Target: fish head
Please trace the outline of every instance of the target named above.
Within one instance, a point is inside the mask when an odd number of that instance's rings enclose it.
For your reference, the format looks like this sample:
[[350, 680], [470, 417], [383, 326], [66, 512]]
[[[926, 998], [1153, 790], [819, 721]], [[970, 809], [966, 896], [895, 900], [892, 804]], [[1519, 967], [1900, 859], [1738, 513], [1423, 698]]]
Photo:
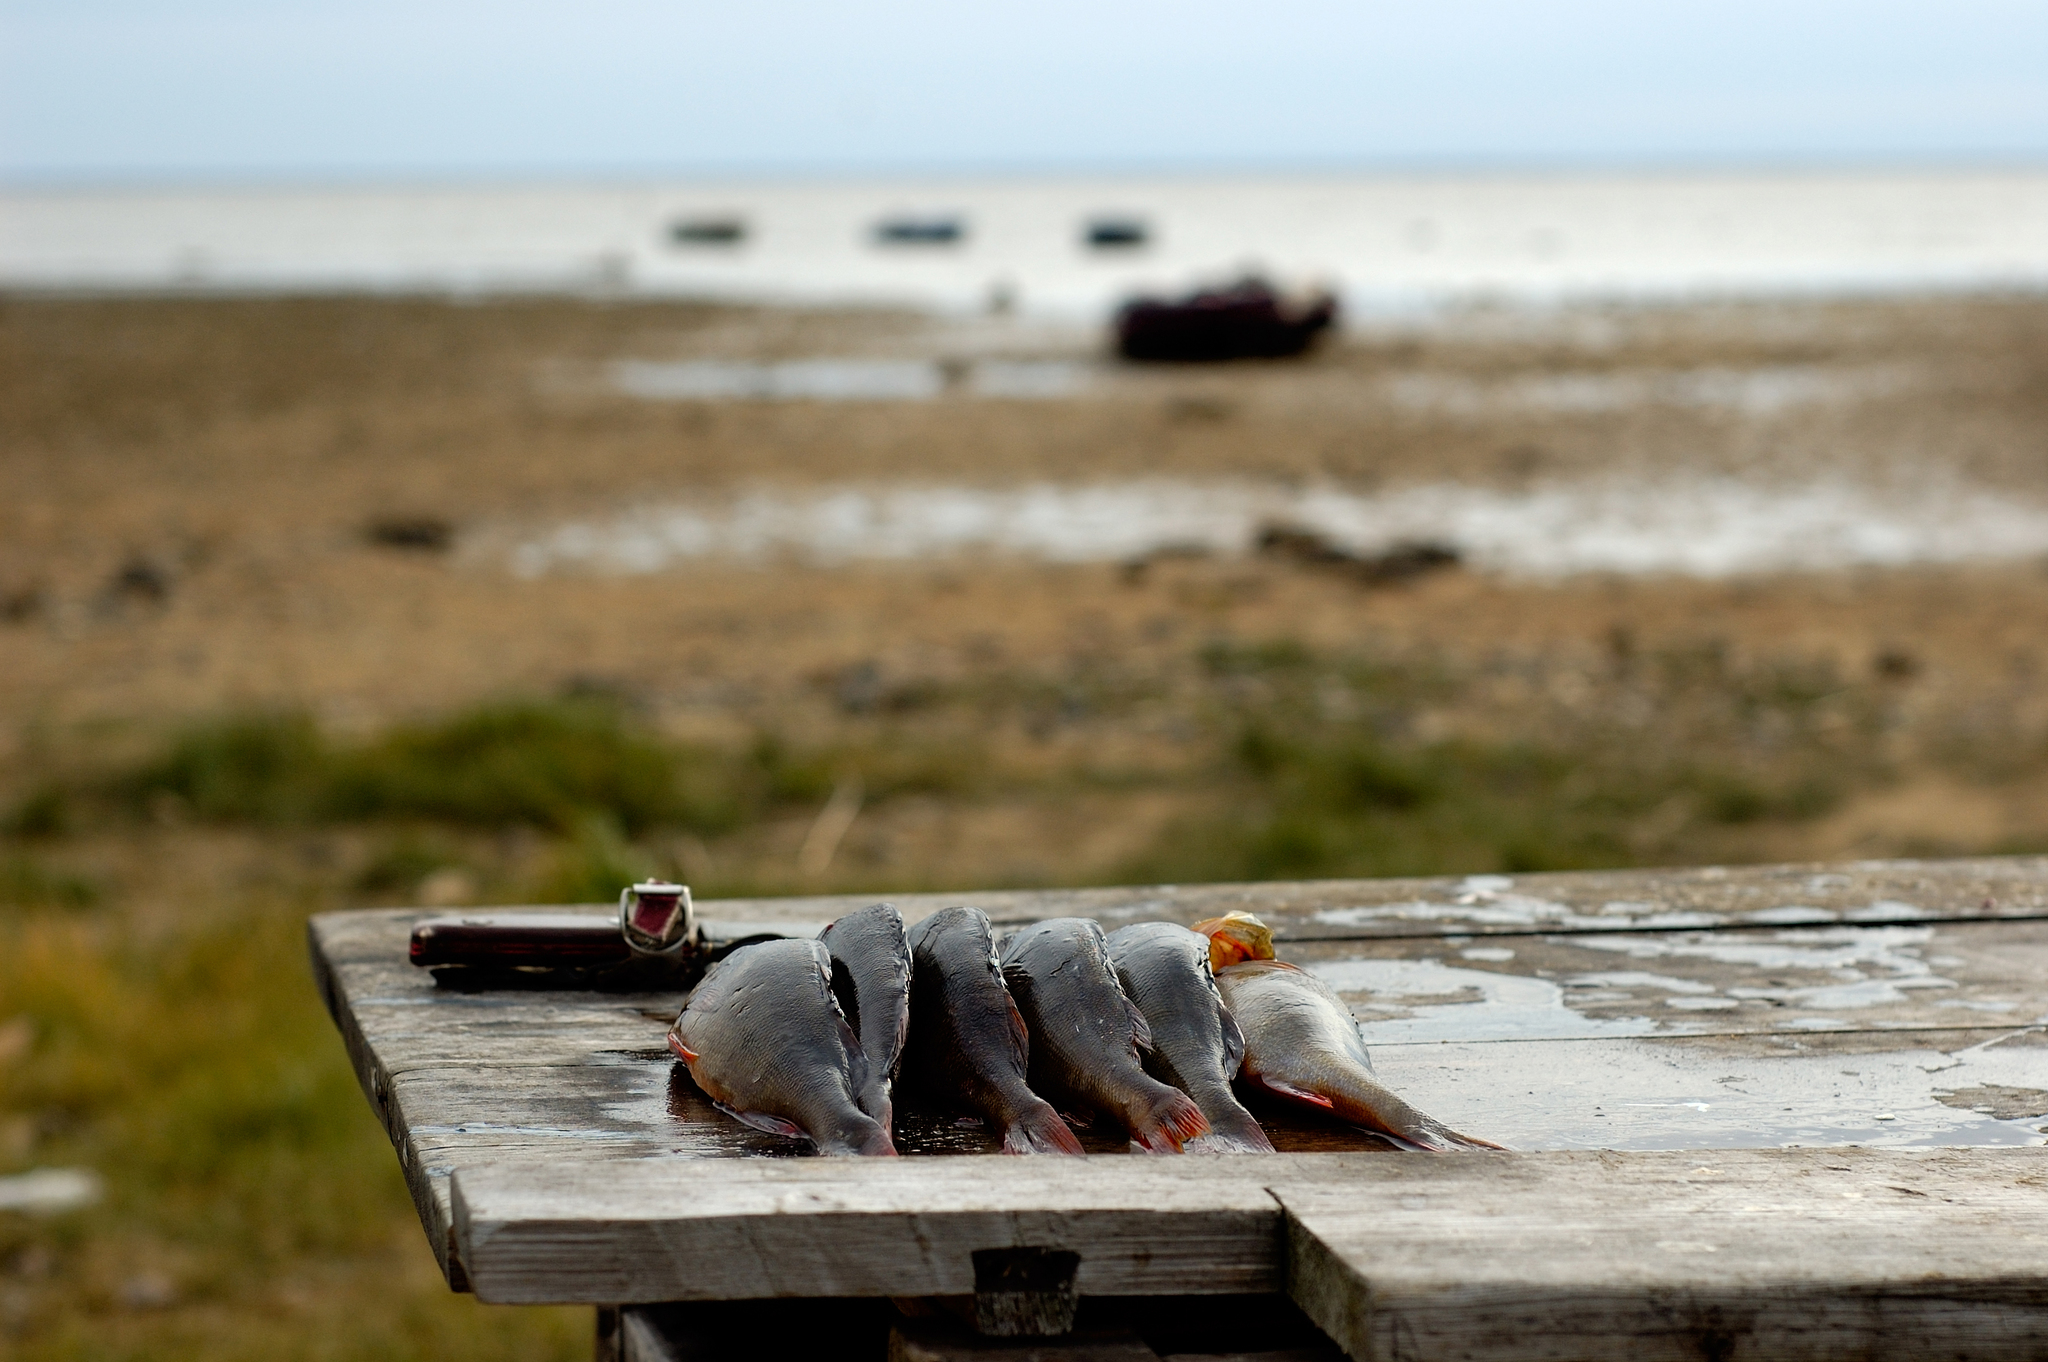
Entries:
[[1208, 938], [1212, 972], [1247, 960], [1271, 960], [1275, 958], [1271, 929], [1254, 915], [1234, 910], [1222, 916], [1194, 923], [1192, 929]]

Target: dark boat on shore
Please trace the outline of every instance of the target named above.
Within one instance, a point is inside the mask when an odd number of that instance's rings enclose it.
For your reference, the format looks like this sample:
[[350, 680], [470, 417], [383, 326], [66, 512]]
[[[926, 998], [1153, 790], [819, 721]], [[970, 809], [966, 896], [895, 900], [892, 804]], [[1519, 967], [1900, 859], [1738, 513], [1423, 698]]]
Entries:
[[1227, 288], [1200, 291], [1176, 300], [1139, 297], [1123, 305], [1115, 321], [1118, 354], [1133, 361], [1208, 362], [1250, 358], [1280, 358], [1302, 354], [1337, 318], [1336, 296], [1324, 290], [1301, 298], [1288, 298], [1261, 279], [1249, 278]]

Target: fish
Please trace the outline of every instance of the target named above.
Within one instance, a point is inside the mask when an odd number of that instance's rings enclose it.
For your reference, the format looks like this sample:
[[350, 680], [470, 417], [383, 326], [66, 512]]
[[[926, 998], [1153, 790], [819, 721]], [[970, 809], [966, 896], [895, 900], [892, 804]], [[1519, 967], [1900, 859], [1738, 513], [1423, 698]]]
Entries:
[[1001, 1132], [1003, 1154], [1083, 1154], [1083, 1147], [1056, 1110], [1027, 1085], [1029, 1033], [1004, 981], [995, 950], [993, 929], [984, 913], [970, 907], [951, 907], [920, 921], [908, 934], [912, 965], [909, 1005], [913, 1019], [903, 1068], [906, 1084], [967, 1107]]
[[1209, 941], [1198, 933], [1170, 922], [1133, 924], [1108, 935], [1106, 945], [1120, 985], [1149, 1025], [1153, 1049], [1143, 1058], [1146, 1071], [1190, 1096], [1209, 1123], [1212, 1132], [1186, 1144], [1186, 1152], [1243, 1153], [1274, 1152], [1274, 1145], [1254, 1116], [1237, 1100], [1230, 1087], [1245, 1054], [1245, 1038], [1218, 991], [1208, 960]]
[[814, 940], [783, 939], [746, 946], [714, 964], [698, 984], [668, 1034], [668, 1047], [687, 1065], [694, 1081], [723, 1111], [750, 1126], [778, 1134], [809, 1139], [822, 1155], [895, 1155], [889, 1130], [860, 1108], [855, 1097], [866, 1081], [867, 1059], [834, 994], [832, 957], [824, 944]]
[[855, 1090], [857, 1105], [878, 1123], [893, 1132], [893, 1087], [899, 1071], [910, 1025], [911, 954], [901, 913], [893, 906], [884, 902], [844, 915], [827, 926], [818, 938], [831, 955], [833, 988], [860, 1042], [866, 1062], [865, 1081]]
[[1146, 1074], [1141, 1053], [1153, 1045], [1149, 1024], [1119, 984], [1100, 926], [1092, 920], [1062, 917], [1026, 927], [1006, 938], [1001, 955], [1003, 975], [1030, 1030], [1029, 1077], [1032, 1088], [1070, 1111], [1108, 1114], [1120, 1120], [1137, 1146], [1154, 1153], [1179, 1153], [1185, 1142], [1209, 1132], [1209, 1123], [1190, 1096]]
[[1210, 938], [1212, 957], [1227, 961], [1213, 972], [1222, 997], [1242, 1029], [1247, 1049], [1239, 1073], [1240, 1082], [1279, 1098], [1388, 1136], [1404, 1146], [1433, 1151], [1505, 1148], [1498, 1144], [1459, 1133], [1414, 1108], [1378, 1082], [1355, 1018], [1334, 992], [1312, 974], [1271, 957], [1271, 934], [1254, 916], [1236, 914], [1195, 924], [1194, 930]]

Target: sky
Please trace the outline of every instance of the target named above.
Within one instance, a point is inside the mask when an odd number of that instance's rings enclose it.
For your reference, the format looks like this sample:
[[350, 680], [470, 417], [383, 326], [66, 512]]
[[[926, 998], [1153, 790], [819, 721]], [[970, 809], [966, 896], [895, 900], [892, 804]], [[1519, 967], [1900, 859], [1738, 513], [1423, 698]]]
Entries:
[[1434, 0], [1397, 5], [1361, 0], [1044, 0], [994, 7], [961, 0], [577, 0], [0, 0], [0, 176], [12, 181], [315, 180], [378, 178], [1100, 171], [1242, 168], [2048, 162], [2048, 4], [2040, 0], [1719, 0], [1712, 5], [1633, 0]]

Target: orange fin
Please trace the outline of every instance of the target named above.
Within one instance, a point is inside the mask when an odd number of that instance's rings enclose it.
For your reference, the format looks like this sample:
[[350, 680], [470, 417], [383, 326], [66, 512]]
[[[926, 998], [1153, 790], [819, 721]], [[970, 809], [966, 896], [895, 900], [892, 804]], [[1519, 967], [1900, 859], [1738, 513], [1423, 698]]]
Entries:
[[1255, 1080], [1258, 1084], [1278, 1096], [1327, 1110], [1334, 1109], [1334, 1101], [1326, 1095], [1313, 1092], [1282, 1080], [1262, 1076]]
[[667, 1038], [668, 1047], [680, 1058], [687, 1063], [694, 1064], [700, 1057], [698, 1053], [691, 1050], [685, 1045], [675, 1033], [671, 1032]]
[[1002, 1153], [1015, 1155], [1034, 1154], [1081, 1155], [1086, 1151], [1058, 1114], [1048, 1106], [1024, 1112], [1004, 1134]]

